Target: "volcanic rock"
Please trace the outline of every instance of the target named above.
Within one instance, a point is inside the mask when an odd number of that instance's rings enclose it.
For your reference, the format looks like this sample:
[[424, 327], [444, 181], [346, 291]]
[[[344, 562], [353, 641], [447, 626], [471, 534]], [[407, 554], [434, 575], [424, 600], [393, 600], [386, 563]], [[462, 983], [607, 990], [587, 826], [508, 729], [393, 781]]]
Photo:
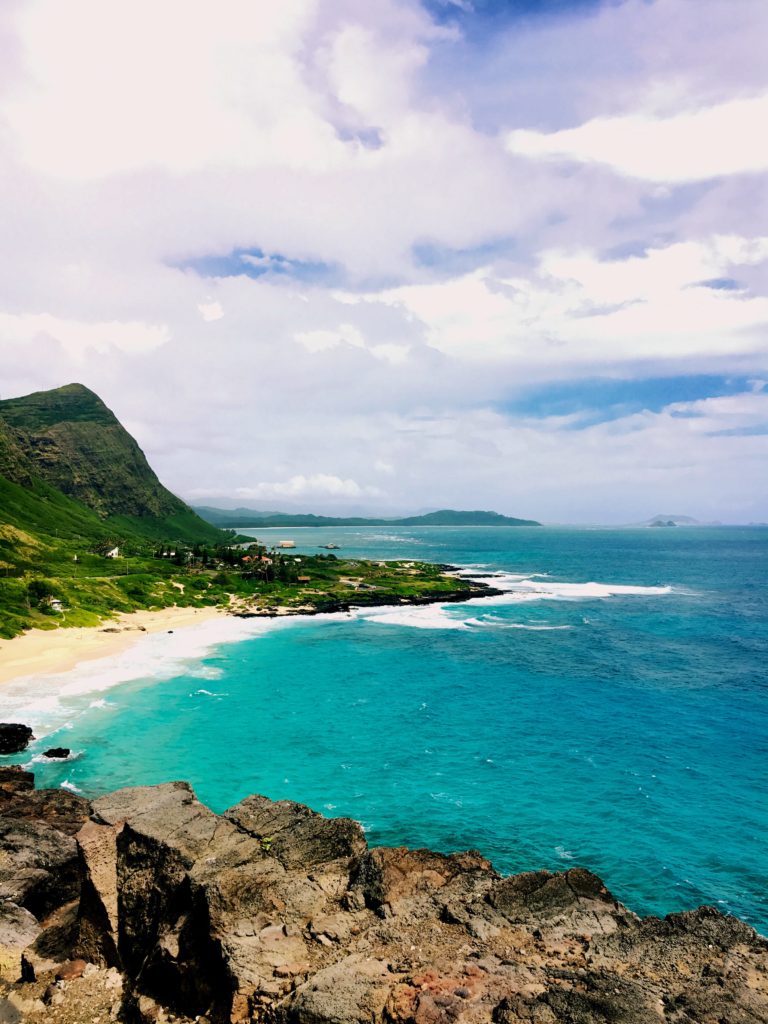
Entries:
[[[206, 1022], [210, 1024], [524, 1024], [751, 1024], [768, 1019], [768, 943], [746, 924], [706, 907], [662, 919], [641, 919], [622, 906], [595, 875], [579, 867], [563, 873], [533, 872], [502, 879], [479, 853], [444, 855], [425, 850], [368, 849], [360, 826], [347, 819], [326, 819], [302, 805], [253, 795], [219, 817], [201, 804], [185, 782], [121, 790], [96, 800], [85, 822], [83, 803], [62, 810], [53, 798], [27, 789], [23, 772], [0, 778], [0, 864], [8, 901], [0, 905], [0, 957], [12, 965], [22, 956], [23, 982], [5, 986], [7, 1011], [0, 996], [0, 1015], [35, 1024], [71, 1024], [85, 1020]], [[54, 821], [71, 828], [83, 821], [76, 837], [79, 874], [66, 880], [75, 839]], [[38, 922], [35, 917], [79, 888], [79, 897]], [[56, 863], [57, 887], [48, 879]]]
[[4, 755], [17, 753], [26, 749], [31, 739], [33, 739], [32, 729], [27, 725], [16, 723], [0, 723], [0, 754]]

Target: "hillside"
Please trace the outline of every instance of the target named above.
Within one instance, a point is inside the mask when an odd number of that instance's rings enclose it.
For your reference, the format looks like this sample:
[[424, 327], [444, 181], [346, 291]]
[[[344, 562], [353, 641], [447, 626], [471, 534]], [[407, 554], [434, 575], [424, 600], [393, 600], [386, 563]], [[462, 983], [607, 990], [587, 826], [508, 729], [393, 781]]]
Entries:
[[136, 442], [97, 395], [79, 383], [0, 402], [0, 476], [27, 489], [35, 482], [42, 482], [86, 507], [117, 531], [132, 533], [159, 540], [175, 538], [191, 541], [222, 542], [222, 536], [162, 485]]
[[400, 518], [334, 517], [309, 514], [297, 514], [274, 512], [264, 512], [243, 508], [227, 510], [203, 506], [195, 509], [198, 514], [209, 522], [220, 527], [242, 528], [298, 527], [387, 526], [502, 526], [507, 527], [530, 526], [541, 526], [538, 521], [509, 517], [490, 511], [471, 511], [441, 510], [422, 515]]

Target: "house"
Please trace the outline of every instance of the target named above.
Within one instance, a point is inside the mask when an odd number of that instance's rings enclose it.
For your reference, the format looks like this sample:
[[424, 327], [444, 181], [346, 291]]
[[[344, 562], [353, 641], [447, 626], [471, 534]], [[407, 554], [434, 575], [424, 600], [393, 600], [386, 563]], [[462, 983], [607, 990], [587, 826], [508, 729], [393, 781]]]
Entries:
[[293, 540], [280, 540], [277, 545], [279, 548], [286, 549], [295, 548], [296, 544]]
[[250, 563], [252, 560], [251, 556], [245, 556], [241, 557], [241, 561], [244, 563]]
[[268, 565], [272, 565], [272, 560], [269, 556], [262, 555], [260, 558], [261, 563]]
[[61, 600], [54, 598], [50, 598], [50, 608], [55, 612], [59, 613], [63, 612], [63, 605]]
[[301, 575], [297, 577], [297, 581], [300, 583], [306, 583], [311, 581], [311, 577], [309, 576]]
[[116, 546], [109, 551], [105, 553], [105, 557], [110, 558], [115, 558], [119, 557], [119, 547]]

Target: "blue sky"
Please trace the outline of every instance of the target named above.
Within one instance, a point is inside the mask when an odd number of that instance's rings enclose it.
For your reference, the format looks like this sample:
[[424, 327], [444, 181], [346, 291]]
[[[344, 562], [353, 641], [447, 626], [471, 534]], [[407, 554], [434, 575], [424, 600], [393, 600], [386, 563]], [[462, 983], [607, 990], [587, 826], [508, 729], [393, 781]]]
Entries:
[[768, 148], [768, 72], [763, 52], [768, 16], [763, 0], [717, 0], [424, 1], [294, 0], [264, 8], [242, 0], [211, 6], [144, 0], [14, 0], [0, 9], [0, 210], [0, 372], [4, 397], [79, 379], [99, 392], [133, 431], [165, 481], [190, 501], [324, 511], [404, 512], [429, 507], [482, 507], [543, 520], [635, 522], [670, 507], [704, 520], [768, 521]]

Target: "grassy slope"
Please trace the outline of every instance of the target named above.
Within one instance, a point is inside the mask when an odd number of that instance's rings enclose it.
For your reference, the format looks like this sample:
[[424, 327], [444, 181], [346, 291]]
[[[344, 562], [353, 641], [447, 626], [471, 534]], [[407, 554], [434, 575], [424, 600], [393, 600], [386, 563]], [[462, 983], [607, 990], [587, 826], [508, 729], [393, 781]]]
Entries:
[[[94, 625], [113, 611], [126, 611], [148, 607], [162, 607], [175, 603], [198, 603], [193, 595], [187, 601], [173, 582], [183, 570], [153, 556], [154, 540], [167, 541], [186, 531], [194, 543], [208, 539], [194, 531], [194, 518], [171, 524], [140, 519], [138, 526], [150, 525], [147, 540], [126, 516], [103, 520], [89, 509], [38, 479], [25, 488], [0, 477], [0, 636], [12, 636], [31, 626], [56, 627], [62, 619], [29, 601], [27, 586], [32, 581], [44, 581], [69, 609], [66, 618], [67, 625]], [[111, 560], [93, 552], [94, 546], [118, 543], [129, 557]], [[219, 541], [227, 536], [211, 527], [212, 539]]]
[[[155, 545], [134, 534], [116, 538], [112, 524], [40, 481], [27, 490], [0, 477], [0, 637], [11, 637], [29, 628], [96, 625], [115, 612], [168, 607], [172, 605], [193, 606], [228, 605], [233, 598], [239, 611], [268, 614], [279, 607], [330, 610], [344, 606], [469, 596], [470, 583], [444, 574], [440, 567], [426, 563], [391, 563], [339, 559], [331, 555], [296, 556], [272, 552], [273, 568], [281, 567], [281, 578], [267, 580], [252, 570], [253, 563], [241, 562], [241, 551], [237, 551], [235, 565], [203, 567], [198, 561], [178, 566], [172, 560], [154, 557]], [[34, 601], [33, 588], [41, 585], [64, 604], [65, 612], [57, 615], [45, 602]], [[94, 552], [93, 547], [121, 540], [122, 557], [113, 560]], [[310, 579], [299, 582], [300, 575]]]

